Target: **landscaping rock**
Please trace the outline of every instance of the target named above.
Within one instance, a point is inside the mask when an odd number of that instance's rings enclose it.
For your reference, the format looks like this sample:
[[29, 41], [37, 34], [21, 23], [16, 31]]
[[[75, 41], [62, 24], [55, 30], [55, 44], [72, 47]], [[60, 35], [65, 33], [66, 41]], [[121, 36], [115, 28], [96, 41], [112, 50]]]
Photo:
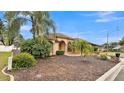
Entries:
[[13, 73], [15, 77], [15, 79], [20, 81], [21, 80], [25, 81], [23, 80], [40, 81], [72, 81], [90, 81], [88, 80], [92, 81], [97, 79], [111, 68], [117, 64], [117, 63], [106, 60], [101, 60], [96, 57], [92, 56], [93, 57], [85, 57], [85, 61], [87, 62], [81, 62], [84, 60], [83, 57], [77, 56], [71, 56], [73, 57], [65, 56], [55, 56], [54, 58], [40, 59], [39, 58], [38, 63], [35, 67], [25, 70], [25, 73], [23, 70], [15, 71]]

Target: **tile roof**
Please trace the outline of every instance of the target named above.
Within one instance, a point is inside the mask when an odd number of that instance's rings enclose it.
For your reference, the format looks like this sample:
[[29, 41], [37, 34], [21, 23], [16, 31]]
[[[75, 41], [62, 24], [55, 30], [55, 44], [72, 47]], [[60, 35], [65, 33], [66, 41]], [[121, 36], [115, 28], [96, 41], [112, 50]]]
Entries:
[[[68, 36], [61, 33], [56, 33], [56, 37], [61, 38], [63, 38], [73, 40], [78, 40], [82, 38], [74, 38]], [[48, 39], [53, 39], [54, 40], [55, 39], [54, 35], [50, 34], [48, 37]], [[94, 46], [98, 46], [101, 47], [101, 46], [87, 41], [88, 43]], [[82, 40], [83, 40], [84, 39], [82, 39]]]
[[[74, 40], [74, 38], [68, 36], [61, 33], [56, 33], [56, 37], [58, 38], [62, 38]], [[50, 34], [48, 37], [48, 39], [55, 39], [54, 35]]]

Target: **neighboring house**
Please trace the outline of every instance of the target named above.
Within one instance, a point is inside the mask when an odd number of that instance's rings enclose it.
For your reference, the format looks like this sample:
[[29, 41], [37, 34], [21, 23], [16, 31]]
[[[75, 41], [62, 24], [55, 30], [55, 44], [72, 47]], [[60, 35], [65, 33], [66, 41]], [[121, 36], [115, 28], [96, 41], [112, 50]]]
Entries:
[[[56, 51], [61, 50], [61, 51], [65, 51], [65, 55], [66, 54], [69, 52], [70, 52], [68, 47], [71, 42], [80, 38], [73, 38], [68, 36], [61, 33], [56, 33], [56, 38], [51, 35], [49, 35], [48, 40], [49, 38], [49, 42], [50, 42], [52, 46], [51, 51], [51, 55], [56, 55]], [[101, 46], [99, 46], [95, 44], [87, 42], [90, 44], [99, 48]]]
[[121, 46], [119, 45], [114, 48], [112, 49], [118, 51], [119, 50], [123, 52], [124, 52], [124, 45]]
[[119, 45], [115, 47], [114, 46], [113, 50], [118, 50], [122, 48], [123, 47]]

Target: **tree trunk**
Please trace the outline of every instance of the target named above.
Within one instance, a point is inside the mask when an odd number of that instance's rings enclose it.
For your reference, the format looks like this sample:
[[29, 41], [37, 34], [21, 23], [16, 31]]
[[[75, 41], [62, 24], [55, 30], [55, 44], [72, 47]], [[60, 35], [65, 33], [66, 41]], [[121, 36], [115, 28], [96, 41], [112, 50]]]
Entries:
[[32, 31], [31, 31], [33, 35], [33, 39], [35, 40], [35, 25], [33, 24], [35, 24], [33, 16], [31, 16], [32, 24]]

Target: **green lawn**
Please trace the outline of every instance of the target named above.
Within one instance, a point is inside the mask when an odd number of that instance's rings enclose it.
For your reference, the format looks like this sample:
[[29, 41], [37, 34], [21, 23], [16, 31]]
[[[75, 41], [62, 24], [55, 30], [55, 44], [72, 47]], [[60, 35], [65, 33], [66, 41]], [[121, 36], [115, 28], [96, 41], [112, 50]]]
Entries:
[[12, 54], [9, 52], [0, 52], [0, 81], [3, 80], [8, 80], [8, 77], [2, 74], [1, 70], [6, 66], [7, 66], [8, 57]]
[[[117, 52], [108, 52], [109, 57], [110, 56], [115, 56], [115, 53]], [[122, 55], [120, 57], [124, 58], [124, 53], [119, 53]], [[103, 53], [99, 53], [102, 54], [106, 54], [107, 52], [101, 52]]]

